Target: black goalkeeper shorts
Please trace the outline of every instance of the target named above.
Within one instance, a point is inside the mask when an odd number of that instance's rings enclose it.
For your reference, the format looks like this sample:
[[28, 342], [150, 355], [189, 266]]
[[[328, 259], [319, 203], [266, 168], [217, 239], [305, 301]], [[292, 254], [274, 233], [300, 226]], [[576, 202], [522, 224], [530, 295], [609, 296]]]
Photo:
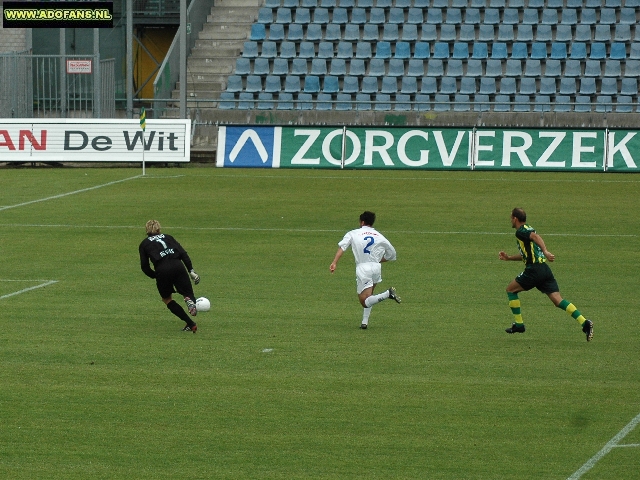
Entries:
[[156, 264], [156, 283], [158, 291], [162, 298], [169, 298], [172, 294], [176, 292], [183, 296], [189, 296], [194, 300], [194, 294], [188, 272], [181, 260], [166, 259]]

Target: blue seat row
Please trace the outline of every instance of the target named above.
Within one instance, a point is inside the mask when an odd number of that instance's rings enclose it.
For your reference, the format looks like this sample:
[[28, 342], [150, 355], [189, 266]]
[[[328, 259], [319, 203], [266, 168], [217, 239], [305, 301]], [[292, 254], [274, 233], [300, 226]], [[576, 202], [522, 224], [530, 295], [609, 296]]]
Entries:
[[[293, 93], [281, 93], [276, 96], [271, 93], [261, 92], [256, 100], [254, 94], [245, 92], [239, 94], [238, 99], [232, 92], [222, 92], [218, 108], [248, 110], [255, 108], [262, 110], [276, 109], [281, 110], [333, 110], [343, 111], [358, 110], [367, 111], [371, 110], [380, 111], [426, 111], [433, 110], [439, 112], [455, 111], [460, 112], [470, 111], [483, 112], [491, 111], [498, 112], [548, 112], [552, 110], [556, 112], [571, 112], [586, 113], [592, 110], [593, 96], [579, 95], [573, 97], [565, 95], [508, 95], [500, 94], [493, 96], [482, 94], [471, 95], [467, 94], [418, 94], [412, 99], [410, 95], [402, 94], [393, 95], [380, 93], [373, 95], [364, 93], [352, 94], [339, 93], [336, 95], [321, 93], [315, 96], [308, 93], [297, 94], [295, 99]], [[595, 98], [596, 112], [612, 112], [630, 113], [636, 110], [636, 104], [630, 96], [620, 96], [600, 95]]]
[[566, 0], [566, 6], [564, 0], [265, 0], [265, 7], [275, 9], [280, 7], [293, 8], [301, 7], [306, 8], [333, 8], [337, 7], [348, 8], [371, 8], [375, 7], [382, 8], [400, 7], [405, 8], [413, 7], [426, 8], [430, 7], [439, 8], [464, 8], [468, 7], [477, 8], [531, 8], [569, 8], [602, 8], [640, 7], [640, 0], [604, 0], [576, 0]]

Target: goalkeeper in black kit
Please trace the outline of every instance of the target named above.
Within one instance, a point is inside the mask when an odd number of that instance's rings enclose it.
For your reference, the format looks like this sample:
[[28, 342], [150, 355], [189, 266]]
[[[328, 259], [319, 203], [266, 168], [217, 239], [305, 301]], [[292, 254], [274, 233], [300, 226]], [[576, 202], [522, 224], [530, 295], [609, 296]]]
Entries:
[[[172, 236], [161, 233], [161, 226], [157, 220], [149, 220], [146, 224], [147, 238], [141, 242], [139, 249], [141, 269], [149, 277], [155, 279], [158, 291], [163, 301], [171, 312], [187, 324], [182, 330], [196, 333], [197, 325], [177, 302], [172, 299], [172, 294], [177, 293], [183, 296], [190, 315], [195, 317], [197, 313], [194, 291], [191, 284], [190, 277], [197, 286], [201, 278], [193, 269], [191, 260], [184, 248]], [[153, 265], [153, 270], [149, 264], [150, 260]]]

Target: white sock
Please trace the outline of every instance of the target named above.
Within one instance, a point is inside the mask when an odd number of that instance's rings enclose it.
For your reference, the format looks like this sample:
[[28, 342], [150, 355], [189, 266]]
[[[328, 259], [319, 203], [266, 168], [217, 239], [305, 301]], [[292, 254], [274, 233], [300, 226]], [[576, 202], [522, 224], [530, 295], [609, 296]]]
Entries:
[[389, 298], [389, 291], [387, 290], [377, 295], [372, 295], [365, 299], [365, 304], [367, 307], [371, 307], [376, 304], [380, 302]]
[[367, 308], [363, 308], [363, 317], [362, 324], [367, 325], [368, 325], [368, 322], [371, 311], [371, 308], [369, 307]]

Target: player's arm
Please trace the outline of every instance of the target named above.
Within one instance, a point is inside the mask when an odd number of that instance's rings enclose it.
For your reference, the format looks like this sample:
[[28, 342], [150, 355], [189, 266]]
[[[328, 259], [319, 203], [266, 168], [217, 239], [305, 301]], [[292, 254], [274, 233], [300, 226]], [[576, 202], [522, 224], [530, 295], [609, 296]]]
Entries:
[[499, 259], [505, 261], [522, 261], [522, 254], [510, 255], [503, 251], [499, 251]]
[[150, 267], [149, 262], [149, 258], [147, 254], [142, 245], [141, 245], [139, 249], [140, 260], [141, 270], [150, 278], [156, 278], [155, 271]]
[[555, 259], [555, 255], [548, 251], [542, 237], [535, 232], [531, 232], [530, 239], [536, 243], [540, 248], [547, 259], [552, 263]]
[[336, 253], [333, 261], [330, 266], [330, 271], [332, 274], [335, 270], [338, 262], [342, 256], [344, 252], [344, 250], [340, 247], [339, 247]]

